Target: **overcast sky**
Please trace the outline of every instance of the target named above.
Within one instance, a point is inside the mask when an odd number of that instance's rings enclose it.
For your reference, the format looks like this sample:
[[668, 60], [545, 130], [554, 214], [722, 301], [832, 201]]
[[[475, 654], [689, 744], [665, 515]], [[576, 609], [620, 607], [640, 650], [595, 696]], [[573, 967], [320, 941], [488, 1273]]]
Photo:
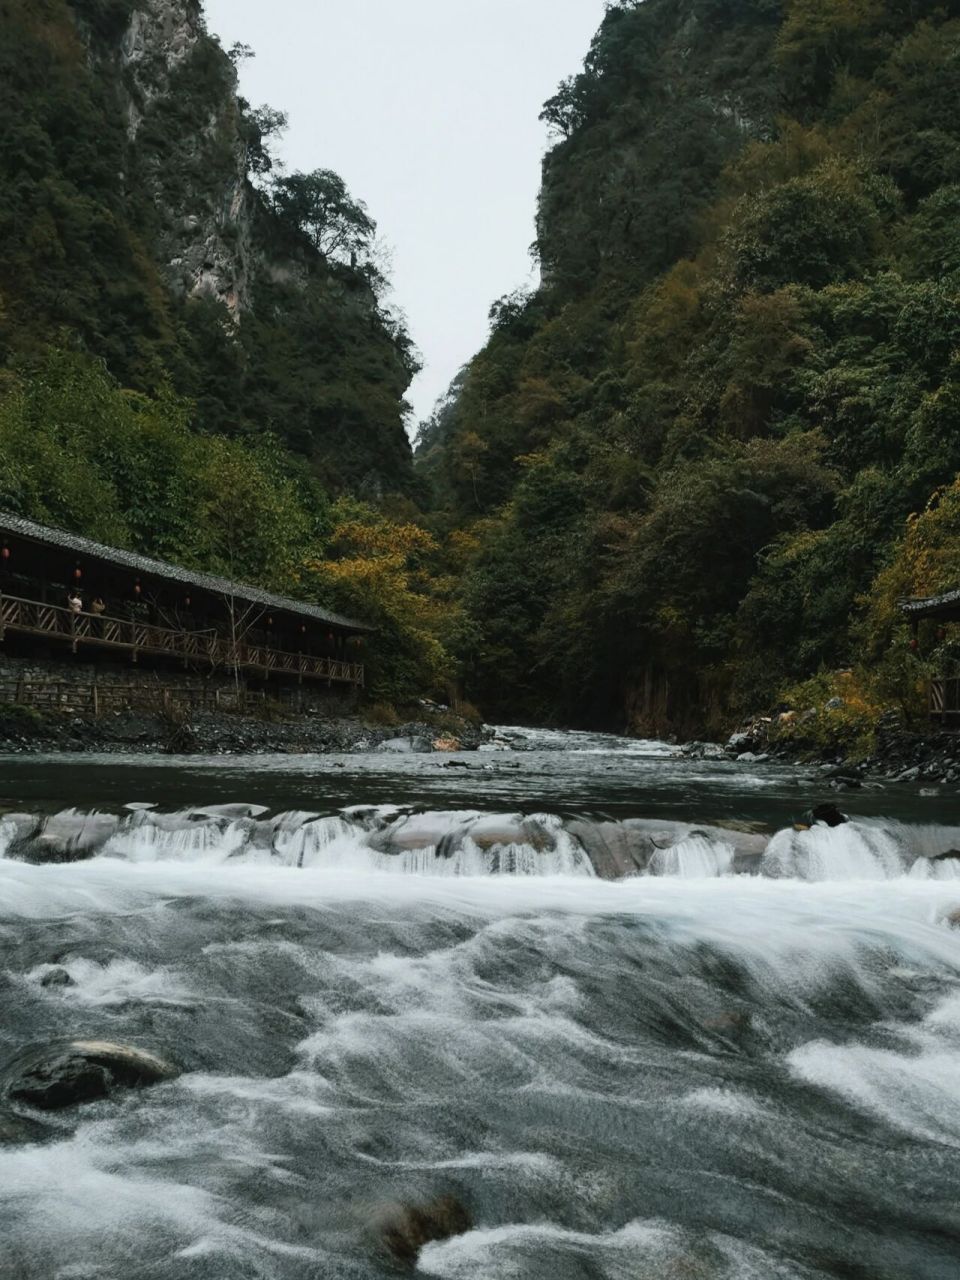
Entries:
[[579, 70], [606, 4], [599, 0], [205, 0], [208, 25], [228, 49], [235, 41], [251, 45], [257, 56], [241, 65], [241, 92], [255, 105], [266, 103], [289, 113], [289, 129], [277, 150], [289, 169], [333, 168], [343, 176], [355, 197], [365, 200], [393, 254], [394, 302], [403, 309], [426, 366], [409, 393], [418, 419], [427, 415], [460, 366], [484, 343], [490, 302], [532, 279], [528, 248], [534, 237], [535, 204], [546, 132], [537, 115], [562, 78]]

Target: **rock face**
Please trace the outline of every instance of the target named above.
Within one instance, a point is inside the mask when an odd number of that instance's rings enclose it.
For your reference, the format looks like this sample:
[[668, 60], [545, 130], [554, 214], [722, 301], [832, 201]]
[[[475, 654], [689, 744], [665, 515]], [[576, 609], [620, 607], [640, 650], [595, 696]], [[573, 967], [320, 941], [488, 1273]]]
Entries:
[[[241, 135], [235, 71], [222, 52], [213, 60], [207, 50], [209, 42], [200, 7], [194, 0], [139, 0], [119, 43], [119, 77], [129, 142], [136, 145], [141, 135], [151, 134], [134, 178], [143, 184], [158, 213], [156, 247], [168, 284], [177, 296], [208, 298], [220, 303], [235, 321], [251, 304], [254, 197], [248, 181], [246, 145]], [[185, 72], [191, 60], [206, 56], [215, 70], [200, 129], [171, 131], [166, 119], [185, 90]], [[189, 213], [185, 213], [170, 180], [175, 173], [194, 175]], [[162, 150], [157, 148], [157, 138], [163, 138]]]
[[5, 1069], [3, 1091], [8, 1101], [44, 1110], [57, 1110], [106, 1097], [119, 1088], [141, 1087], [176, 1078], [180, 1069], [156, 1055], [134, 1047], [102, 1041], [73, 1041], [61, 1046], [25, 1053]]
[[472, 1218], [466, 1207], [453, 1195], [444, 1195], [422, 1205], [396, 1205], [384, 1210], [379, 1227], [383, 1245], [397, 1261], [411, 1266], [415, 1263], [421, 1250], [426, 1244], [464, 1234], [472, 1229]]

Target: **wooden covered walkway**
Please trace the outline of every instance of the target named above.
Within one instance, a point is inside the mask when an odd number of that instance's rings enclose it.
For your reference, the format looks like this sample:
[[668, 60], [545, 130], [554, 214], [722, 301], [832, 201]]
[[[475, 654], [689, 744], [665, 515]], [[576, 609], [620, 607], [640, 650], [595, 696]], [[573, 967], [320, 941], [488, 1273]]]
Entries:
[[200, 631], [175, 630], [136, 620], [72, 612], [69, 608], [0, 594], [0, 643], [9, 631], [60, 642], [77, 654], [81, 646], [127, 654], [135, 664], [142, 655], [179, 659], [185, 668], [207, 666], [212, 670], [238, 671], [265, 676], [275, 673], [301, 680], [308, 679], [362, 686], [364, 682], [364, 664], [277, 649], [263, 645], [225, 639], [212, 630]]

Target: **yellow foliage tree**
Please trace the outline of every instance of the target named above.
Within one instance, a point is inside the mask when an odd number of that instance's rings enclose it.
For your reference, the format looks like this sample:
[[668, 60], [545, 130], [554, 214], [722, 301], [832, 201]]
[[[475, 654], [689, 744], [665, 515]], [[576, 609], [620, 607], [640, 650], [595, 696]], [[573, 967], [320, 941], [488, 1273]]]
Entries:
[[439, 551], [436, 539], [418, 524], [393, 522], [353, 500], [343, 499], [333, 508], [333, 529], [326, 559], [308, 561], [304, 571], [319, 599], [350, 615], [366, 621], [376, 628], [367, 662], [369, 687], [376, 700], [401, 703], [418, 694], [443, 689], [454, 673], [447, 645], [458, 621], [458, 611], [446, 596], [444, 580], [432, 577], [430, 560]]

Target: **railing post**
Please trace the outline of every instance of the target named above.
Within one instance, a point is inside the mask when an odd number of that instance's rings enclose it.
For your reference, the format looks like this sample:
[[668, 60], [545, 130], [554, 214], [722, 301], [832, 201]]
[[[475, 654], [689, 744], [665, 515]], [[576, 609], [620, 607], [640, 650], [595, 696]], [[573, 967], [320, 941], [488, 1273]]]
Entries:
[[97, 683], [95, 681], [92, 687], [92, 701], [93, 715], [95, 718], [99, 718], [99, 691]]

